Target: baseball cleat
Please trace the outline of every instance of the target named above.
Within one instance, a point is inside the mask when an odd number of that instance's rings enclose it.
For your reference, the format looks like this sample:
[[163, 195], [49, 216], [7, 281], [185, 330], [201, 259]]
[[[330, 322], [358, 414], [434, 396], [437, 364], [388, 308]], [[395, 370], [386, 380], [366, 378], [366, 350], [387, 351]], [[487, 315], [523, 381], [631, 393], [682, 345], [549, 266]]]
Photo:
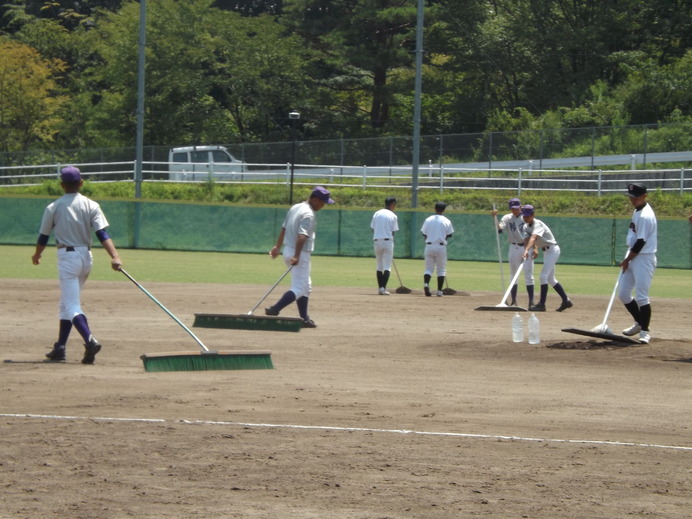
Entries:
[[635, 323], [630, 327], [628, 328], [623, 330], [623, 335], [628, 336], [633, 336], [642, 331], [641, 326], [639, 323]]
[[563, 301], [559, 308], [556, 309], [556, 311], [561, 312], [569, 308], [571, 308], [573, 307], [573, 303], [568, 299], [567, 301]]
[[66, 350], [64, 345], [60, 345], [57, 343], [55, 343], [52, 351], [51, 351], [45, 355], [48, 360], [57, 362], [66, 360]]
[[85, 346], [85, 353], [81, 363], [86, 364], [94, 364], [95, 357], [97, 353], [101, 350], [101, 344], [91, 335], [89, 342]]
[[443, 296], [443, 292], [442, 290], [438, 290], [436, 293], [437, 298], [438, 297], [442, 297]]
[[650, 338], [650, 333], [647, 331], [642, 330], [639, 335], [639, 339], [640, 343], [644, 344], [648, 344], [650, 342], [651, 336]]
[[539, 303], [535, 305], [534, 305], [529, 308], [530, 311], [537, 312], [545, 312], [546, 310], [545, 304]]
[[308, 319], [303, 320], [302, 324], [303, 328], [316, 328], [317, 326], [314, 322], [313, 320], [308, 318]]
[[279, 315], [279, 311], [275, 310], [274, 307], [270, 307], [272, 306], [265, 308], [265, 315], [270, 316], [277, 316]]
[[425, 295], [429, 297], [431, 296], [431, 292], [429, 287], [426, 283], [426, 285], [424, 285], [424, 289]]

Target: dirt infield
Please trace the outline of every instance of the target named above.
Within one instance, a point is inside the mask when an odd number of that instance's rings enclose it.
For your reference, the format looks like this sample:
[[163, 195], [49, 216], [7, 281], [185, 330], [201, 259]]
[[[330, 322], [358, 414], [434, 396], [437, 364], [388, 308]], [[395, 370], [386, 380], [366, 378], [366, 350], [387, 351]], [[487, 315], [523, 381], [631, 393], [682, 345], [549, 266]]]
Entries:
[[[557, 314], [557, 298], [552, 293], [541, 319], [541, 345], [511, 343], [510, 312], [476, 312], [474, 307], [498, 303], [501, 293], [485, 293], [427, 298], [420, 294], [379, 296], [372, 290], [315, 287], [310, 310], [319, 328], [293, 333], [193, 328], [210, 349], [271, 350], [275, 370], [146, 373], [140, 354], [198, 349], [195, 341], [130, 282], [88, 282], [83, 298], [92, 329], [104, 346], [93, 367], [80, 364], [82, 347], [75, 332], [68, 346], [68, 362], [55, 364], [41, 362], [57, 335], [57, 282], [2, 280], [0, 311], [0, 470], [2, 518], [438, 518], [687, 518], [692, 516], [692, 339], [688, 300], [653, 301], [652, 344], [624, 346], [561, 332], [562, 327], [591, 328], [601, 322], [609, 297], [574, 297], [575, 308]], [[154, 283], [145, 287], [190, 327], [195, 313], [246, 313], [265, 292], [266, 287]], [[617, 302], [608, 323], [617, 331], [632, 323]], [[283, 314], [295, 317], [295, 305]]]

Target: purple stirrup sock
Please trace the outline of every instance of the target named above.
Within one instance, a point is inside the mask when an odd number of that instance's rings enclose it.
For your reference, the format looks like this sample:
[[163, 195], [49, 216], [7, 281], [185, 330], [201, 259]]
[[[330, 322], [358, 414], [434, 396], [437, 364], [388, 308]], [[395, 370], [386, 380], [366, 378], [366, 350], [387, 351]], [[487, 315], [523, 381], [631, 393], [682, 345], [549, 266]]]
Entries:
[[91, 336], [91, 333], [87, 322], [86, 315], [80, 314], [73, 318], [72, 323], [84, 340], [85, 343], [88, 343]]
[[68, 320], [60, 320], [58, 344], [65, 346], [72, 328], [72, 322]]

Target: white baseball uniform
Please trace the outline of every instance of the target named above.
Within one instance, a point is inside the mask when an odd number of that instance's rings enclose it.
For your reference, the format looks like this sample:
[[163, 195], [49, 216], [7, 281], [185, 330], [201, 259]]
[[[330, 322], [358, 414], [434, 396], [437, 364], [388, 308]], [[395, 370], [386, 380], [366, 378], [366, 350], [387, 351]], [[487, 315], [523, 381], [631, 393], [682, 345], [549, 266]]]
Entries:
[[[507, 237], [509, 245], [508, 256], [510, 267], [510, 279], [513, 279], [516, 272], [523, 260], [523, 256], [525, 240], [528, 236], [525, 230], [525, 223], [521, 215], [515, 216], [512, 212], [503, 216], [498, 223], [498, 227]], [[532, 257], [528, 257], [523, 267], [525, 281], [526, 285], [534, 285], [534, 262]]]
[[291, 259], [295, 254], [295, 244], [299, 235], [306, 235], [307, 239], [302, 249], [299, 261], [291, 270], [291, 290], [295, 295], [296, 299], [309, 295], [311, 291], [311, 254], [314, 249], [314, 243], [316, 232], [316, 219], [314, 211], [308, 202], [304, 201], [292, 206], [287, 213], [282, 226], [285, 230], [284, 239], [283, 258], [285, 263], [289, 268]]
[[648, 203], [640, 209], [636, 209], [633, 213], [626, 240], [627, 249], [626, 258], [631, 249], [639, 239], [645, 240], [645, 244], [639, 253], [631, 260], [627, 269], [622, 275], [620, 283], [619, 298], [625, 305], [632, 301], [632, 291], [635, 290], [635, 299], [639, 307], [650, 304], [649, 291], [657, 262], [657, 220], [652, 207]]
[[441, 214], [436, 214], [428, 217], [424, 222], [421, 228], [421, 232], [425, 237], [425, 275], [432, 275], [436, 268], [438, 277], [446, 275], [447, 255], [447, 237], [453, 234], [454, 230], [451, 222], [448, 218]]
[[540, 275], [540, 285], [548, 284], [554, 287], [558, 282], [555, 276], [555, 268], [560, 255], [560, 248], [550, 229], [545, 223], [535, 217], [532, 225], [525, 224], [525, 229], [529, 236], [536, 235], [536, 245], [543, 250], [543, 265]]
[[394, 251], [394, 233], [399, 230], [397, 215], [389, 209], [383, 208], [374, 213], [370, 225], [373, 232], [373, 243], [377, 266], [377, 271], [383, 272], [391, 270]]
[[71, 321], [76, 316], [84, 313], [81, 307], [81, 290], [92, 269], [93, 259], [90, 249], [93, 233], [108, 227], [108, 223], [98, 203], [79, 193], [67, 193], [60, 198], [48, 205], [44, 212], [39, 233], [48, 236], [53, 232], [58, 250], [58, 270], [61, 289], [60, 312], [60, 319]]

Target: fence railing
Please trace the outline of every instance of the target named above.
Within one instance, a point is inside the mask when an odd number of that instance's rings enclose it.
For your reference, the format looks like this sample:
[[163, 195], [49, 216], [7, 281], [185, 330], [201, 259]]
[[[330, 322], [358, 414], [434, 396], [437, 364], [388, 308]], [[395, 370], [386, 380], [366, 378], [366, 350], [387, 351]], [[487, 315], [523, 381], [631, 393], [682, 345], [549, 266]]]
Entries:
[[[692, 191], [692, 168], [668, 169], [653, 169], [593, 170], [571, 169], [501, 168], [484, 169], [462, 167], [452, 164], [429, 164], [418, 167], [418, 188], [422, 190], [435, 189], [440, 191], [461, 189], [470, 190], [545, 191], [581, 191], [600, 195], [611, 192], [622, 192], [628, 182], [637, 181], [645, 183], [649, 189], [681, 193]], [[206, 165], [206, 173], [199, 173], [199, 163], [195, 172], [168, 171], [172, 163], [162, 162], [143, 162], [141, 182], [164, 182], [187, 183], [212, 182], [222, 184], [278, 184], [313, 185], [317, 183], [329, 186], [368, 188], [411, 189], [413, 182], [413, 168], [409, 166], [389, 167], [296, 164], [292, 169], [290, 164], [246, 164], [243, 172], [226, 172], [212, 163]], [[0, 167], [0, 188], [15, 186], [34, 186], [46, 181], [58, 179], [63, 164]], [[135, 161], [72, 164], [80, 168], [85, 179], [92, 182], [135, 182]]]

